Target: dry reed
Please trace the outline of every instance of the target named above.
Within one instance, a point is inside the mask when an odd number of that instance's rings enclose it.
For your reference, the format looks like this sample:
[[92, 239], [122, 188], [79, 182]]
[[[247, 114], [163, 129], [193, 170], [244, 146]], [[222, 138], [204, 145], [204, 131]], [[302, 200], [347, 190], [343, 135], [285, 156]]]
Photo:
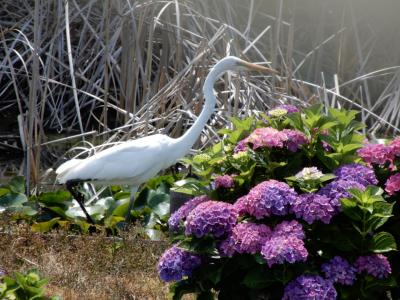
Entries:
[[[276, 103], [288, 102], [304, 105], [320, 100], [327, 105], [353, 107], [362, 110], [362, 121], [368, 125], [366, 132], [372, 135], [399, 133], [400, 120], [399, 93], [399, 67], [393, 65], [400, 60], [387, 54], [387, 63], [371, 62], [373, 38], [365, 39], [370, 30], [360, 22], [356, 22], [359, 13], [352, 2], [335, 7], [321, 0], [311, 10], [321, 13], [315, 16], [316, 26], [301, 19], [304, 9], [292, 1], [275, 0], [268, 3], [260, 0], [242, 1], [157, 1], [105, 1], [57, 0], [53, 1], [3, 0], [0, 9], [0, 80], [2, 101], [6, 105], [0, 109], [12, 111], [19, 116], [21, 142], [27, 145], [25, 153], [28, 178], [36, 185], [40, 180], [41, 153], [49, 139], [48, 133], [56, 131], [78, 136], [74, 141], [85, 140], [98, 144], [98, 136], [106, 144], [161, 131], [172, 136], [178, 136], [194, 121], [185, 110], [198, 114], [202, 104], [201, 86], [209, 67], [222, 57], [229, 54], [264, 63], [268, 61], [282, 73], [278, 79], [254, 74], [244, 77], [234, 74], [225, 76], [216, 86], [219, 101], [216, 109], [196, 148], [206, 146], [217, 138], [215, 128], [230, 126], [228, 116], [243, 116], [265, 110]], [[335, 16], [340, 15], [342, 20], [328, 25], [326, 9], [335, 9]]]

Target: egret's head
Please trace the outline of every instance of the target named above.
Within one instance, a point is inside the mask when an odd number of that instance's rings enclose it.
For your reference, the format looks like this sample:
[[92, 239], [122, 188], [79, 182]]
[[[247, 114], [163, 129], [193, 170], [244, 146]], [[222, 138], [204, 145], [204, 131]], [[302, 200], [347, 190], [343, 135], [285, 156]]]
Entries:
[[256, 64], [245, 61], [237, 57], [233, 56], [227, 56], [218, 62], [215, 67], [220, 69], [222, 73], [223, 72], [227, 70], [238, 71], [256, 71], [266, 73], [279, 74], [276, 70]]
[[279, 74], [276, 70], [252, 63], [243, 60], [233, 56], [227, 56], [219, 61], [210, 71], [208, 75], [204, 84], [203, 89], [204, 94], [209, 96], [209, 98], [213, 98], [213, 85], [224, 72], [229, 71], [255, 71], [272, 74]]

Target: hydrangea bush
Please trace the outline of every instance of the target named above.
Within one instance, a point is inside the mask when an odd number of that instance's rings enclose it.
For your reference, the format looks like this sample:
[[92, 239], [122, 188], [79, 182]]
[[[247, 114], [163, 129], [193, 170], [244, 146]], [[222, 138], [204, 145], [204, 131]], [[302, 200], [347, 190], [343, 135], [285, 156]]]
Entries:
[[169, 224], [174, 245], [163, 254], [157, 267], [162, 280], [170, 282], [172, 299], [180, 299], [185, 293], [195, 293], [199, 299], [284, 299], [288, 300], [309, 299], [400, 299], [398, 290], [400, 257], [395, 248], [400, 238], [400, 214], [398, 200], [400, 196], [400, 137], [383, 144], [369, 143], [359, 131], [363, 126], [357, 119], [357, 112], [324, 108], [319, 105], [302, 109], [289, 105], [281, 105], [263, 114], [260, 119], [248, 118], [244, 120], [232, 119], [235, 129], [219, 131], [223, 136], [222, 142], [184, 162], [190, 165], [197, 179], [189, 178], [176, 183], [175, 190], [192, 195], [191, 199], [170, 217]]

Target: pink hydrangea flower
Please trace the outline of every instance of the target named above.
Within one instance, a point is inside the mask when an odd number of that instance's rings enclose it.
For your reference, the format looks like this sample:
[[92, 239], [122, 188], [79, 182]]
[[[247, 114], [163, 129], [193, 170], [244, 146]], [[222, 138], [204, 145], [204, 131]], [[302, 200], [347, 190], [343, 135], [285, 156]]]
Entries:
[[253, 144], [253, 148], [254, 150], [261, 147], [274, 148], [282, 148], [284, 147], [284, 143], [288, 138], [286, 134], [278, 130], [271, 127], [266, 127], [264, 128], [258, 128], [254, 130], [252, 134], [248, 137], [248, 143], [249, 143]]
[[370, 165], [374, 164], [378, 165], [383, 166], [387, 163], [391, 163], [390, 164], [389, 168], [394, 168], [393, 164], [394, 156], [391, 148], [392, 147], [381, 144], [367, 144], [357, 151], [358, 155], [363, 159], [363, 161]]
[[283, 221], [275, 226], [272, 233], [273, 236], [280, 236], [293, 237], [297, 238], [301, 240], [304, 240], [306, 236], [302, 226], [298, 221], [294, 220], [290, 221]]
[[396, 191], [397, 192], [400, 191], [400, 173], [396, 173], [398, 174], [393, 175], [386, 181], [385, 186], [385, 191], [390, 195], [394, 195]]
[[393, 140], [390, 142], [389, 146], [391, 149], [393, 155], [396, 156], [400, 157], [400, 136], [398, 137], [397, 137]]

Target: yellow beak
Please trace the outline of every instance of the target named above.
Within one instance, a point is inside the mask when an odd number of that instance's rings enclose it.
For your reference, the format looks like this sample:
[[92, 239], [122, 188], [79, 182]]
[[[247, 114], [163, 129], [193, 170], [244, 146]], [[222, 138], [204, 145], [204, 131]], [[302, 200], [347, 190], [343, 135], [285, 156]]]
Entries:
[[261, 72], [275, 74], [279, 74], [279, 72], [273, 69], [259, 65], [252, 63], [244, 61], [242, 61], [241, 64], [248, 69]]

